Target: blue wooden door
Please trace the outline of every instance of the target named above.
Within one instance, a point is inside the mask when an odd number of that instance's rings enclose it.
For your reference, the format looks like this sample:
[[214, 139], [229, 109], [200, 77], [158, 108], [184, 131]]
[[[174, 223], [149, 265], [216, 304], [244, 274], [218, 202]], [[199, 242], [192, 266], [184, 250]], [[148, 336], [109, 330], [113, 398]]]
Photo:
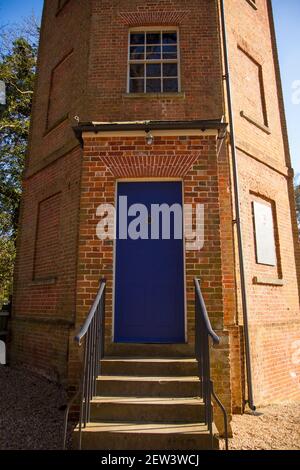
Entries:
[[[115, 342], [134, 343], [185, 343], [184, 283], [183, 237], [178, 240], [178, 232], [174, 238], [174, 217], [170, 217], [171, 223], [170, 239], [165, 239], [162, 235], [162, 223], [160, 224], [159, 235], [156, 239], [151, 239], [151, 204], [166, 204], [170, 206], [178, 203], [182, 208], [182, 186], [180, 182], [136, 182], [132, 183], [119, 183], [117, 196], [117, 229], [116, 252], [115, 281], [115, 303], [114, 336]], [[126, 196], [128, 208], [134, 204], [142, 204], [147, 207], [149, 214], [149, 239], [120, 239], [119, 228], [120, 196]], [[128, 225], [135, 218], [128, 216]], [[184, 223], [180, 218], [180, 224]]]

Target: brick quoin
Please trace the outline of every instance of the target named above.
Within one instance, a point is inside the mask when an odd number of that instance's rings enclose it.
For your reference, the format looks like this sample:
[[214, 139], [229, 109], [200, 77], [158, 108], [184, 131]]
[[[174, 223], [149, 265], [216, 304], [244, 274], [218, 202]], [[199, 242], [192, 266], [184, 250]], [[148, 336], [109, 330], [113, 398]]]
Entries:
[[[194, 339], [194, 276], [201, 277], [203, 293], [214, 329], [221, 338], [221, 344], [212, 350], [212, 373], [216, 389], [230, 414], [242, 412], [247, 399], [240, 284], [232, 177], [231, 152], [228, 138], [209, 132], [155, 135], [153, 145], [147, 145], [145, 134], [86, 132], [78, 142], [72, 128], [78, 122], [104, 122], [221, 120], [227, 111], [218, 2], [214, 0], [116, 0], [70, 0], [58, 7], [58, 1], [45, 0], [28, 156], [24, 178], [16, 265], [10, 353], [12, 360], [20, 361], [65, 386], [68, 391], [76, 390], [81, 373], [82, 353], [74, 343], [74, 336], [84, 321], [97, 292], [100, 278], [107, 278], [105, 338], [107, 353], [113, 348], [112, 338], [114, 242], [96, 238], [97, 208], [102, 203], [115, 204], [116, 182], [120, 179], [180, 179], [183, 183], [185, 203], [205, 205], [205, 244], [201, 251], [187, 251], [185, 255], [188, 343], [192, 347]], [[255, 405], [300, 397], [300, 367], [293, 359], [296, 341], [300, 339], [299, 294], [299, 270], [300, 256], [291, 167], [270, 1], [256, 0], [256, 9], [246, 0], [225, 0], [238, 158], [241, 199], [241, 216], [246, 276]], [[128, 31], [132, 27], [153, 27], [173, 26], [178, 28], [180, 45], [181, 93], [144, 96], [127, 94]], [[273, 207], [278, 264], [275, 268], [256, 264], [252, 201], [264, 201]]]

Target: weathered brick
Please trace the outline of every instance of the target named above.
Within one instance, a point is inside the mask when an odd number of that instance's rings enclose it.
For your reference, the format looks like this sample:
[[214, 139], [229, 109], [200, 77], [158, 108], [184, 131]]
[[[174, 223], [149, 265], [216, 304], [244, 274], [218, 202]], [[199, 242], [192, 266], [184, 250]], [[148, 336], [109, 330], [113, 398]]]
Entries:
[[[100, 277], [107, 277], [106, 344], [112, 341], [113, 267], [113, 242], [98, 240], [96, 236], [96, 207], [105, 202], [114, 204], [116, 178], [181, 178], [184, 184], [185, 203], [204, 203], [206, 208], [204, 249], [200, 252], [186, 252], [186, 271], [188, 342], [195, 341], [193, 276], [201, 277], [203, 292], [212, 322], [222, 340], [220, 346], [213, 351], [212, 368], [216, 389], [229, 410], [241, 412], [246, 396], [243, 332], [230, 147], [225, 143], [219, 153], [215, 136], [155, 136], [153, 146], [146, 145], [145, 136], [87, 134], [83, 136], [84, 148], [80, 148], [72, 130], [77, 115], [81, 121], [194, 120], [222, 118], [226, 113], [217, 0], [116, 0], [69, 0], [60, 3], [46, 0], [43, 20], [28, 158], [26, 163], [17, 256], [11, 354], [13, 358], [20, 360], [75, 389], [80, 373], [82, 350], [75, 348], [73, 337], [85, 318], [97, 291]], [[268, 0], [256, 0], [257, 11], [245, 0], [230, 0], [227, 4], [227, 22], [241, 196], [241, 212], [246, 271], [255, 398], [256, 404], [287, 398], [299, 397], [299, 365], [293, 363], [294, 344], [299, 338], [299, 281], [300, 254], [293, 196], [292, 177], [272, 23]], [[126, 93], [128, 44], [128, 29], [133, 26], [178, 26], [180, 37], [182, 95], [129, 98]], [[277, 269], [256, 264], [251, 205], [252, 198], [261, 198], [272, 202], [276, 209], [277, 248], [280, 261]], [[253, 283], [254, 276], [283, 279], [283, 286], [258, 285]], [[49, 237], [41, 219], [49, 222]]]

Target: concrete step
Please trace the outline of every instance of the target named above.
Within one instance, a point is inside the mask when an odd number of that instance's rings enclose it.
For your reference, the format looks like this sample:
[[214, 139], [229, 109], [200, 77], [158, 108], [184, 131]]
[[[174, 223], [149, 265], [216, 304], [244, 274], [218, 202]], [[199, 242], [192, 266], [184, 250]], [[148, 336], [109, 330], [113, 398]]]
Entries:
[[97, 395], [99, 396], [146, 397], [170, 397], [174, 398], [185, 397], [200, 397], [200, 382], [198, 376], [192, 376], [188, 377], [184, 376], [180, 377], [153, 377], [143, 376], [139, 377], [127, 376], [104, 376], [104, 375], [97, 378]]
[[[151, 423], [101, 422], [89, 423], [86, 428], [82, 430], [82, 449], [87, 450], [170, 450], [200, 450], [211, 449], [211, 439], [206, 426], [200, 423], [188, 424], [163, 424]], [[74, 449], [78, 448], [78, 426], [73, 434], [73, 445]], [[214, 450], [219, 448], [219, 443], [215, 427], [214, 429], [213, 446]]]
[[95, 397], [91, 403], [91, 421], [124, 421], [128, 422], [132, 421], [141, 423], [145, 422], [160, 423], [195, 423], [204, 421], [204, 405], [202, 400], [198, 398], [159, 398], [153, 397], [149, 398], [133, 397]]
[[106, 357], [101, 361], [102, 373], [104, 375], [131, 376], [129, 375], [138, 376], [196, 376], [198, 372], [198, 365], [196, 359], [190, 358], [131, 358]]
[[195, 357], [194, 345], [188, 344], [131, 344], [117, 343], [112, 343], [105, 347], [105, 356], [130, 357], [146, 357], [173, 358], [179, 358], [177, 357], [186, 358]]

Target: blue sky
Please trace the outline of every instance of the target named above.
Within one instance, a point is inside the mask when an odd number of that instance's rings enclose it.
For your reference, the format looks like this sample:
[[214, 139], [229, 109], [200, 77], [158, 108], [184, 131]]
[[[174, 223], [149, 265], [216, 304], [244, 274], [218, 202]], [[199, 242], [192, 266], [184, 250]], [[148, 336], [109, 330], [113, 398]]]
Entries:
[[[272, 0], [273, 4], [279, 52], [285, 103], [291, 152], [293, 163], [296, 173], [300, 173], [300, 93], [296, 93], [299, 99], [293, 100], [293, 93], [295, 97], [294, 85], [300, 88], [300, 29], [299, 25], [300, 15], [300, 0]], [[34, 12], [36, 16], [40, 18], [43, 4], [43, 0], [9, 0], [0, 0], [0, 25], [17, 22]]]

